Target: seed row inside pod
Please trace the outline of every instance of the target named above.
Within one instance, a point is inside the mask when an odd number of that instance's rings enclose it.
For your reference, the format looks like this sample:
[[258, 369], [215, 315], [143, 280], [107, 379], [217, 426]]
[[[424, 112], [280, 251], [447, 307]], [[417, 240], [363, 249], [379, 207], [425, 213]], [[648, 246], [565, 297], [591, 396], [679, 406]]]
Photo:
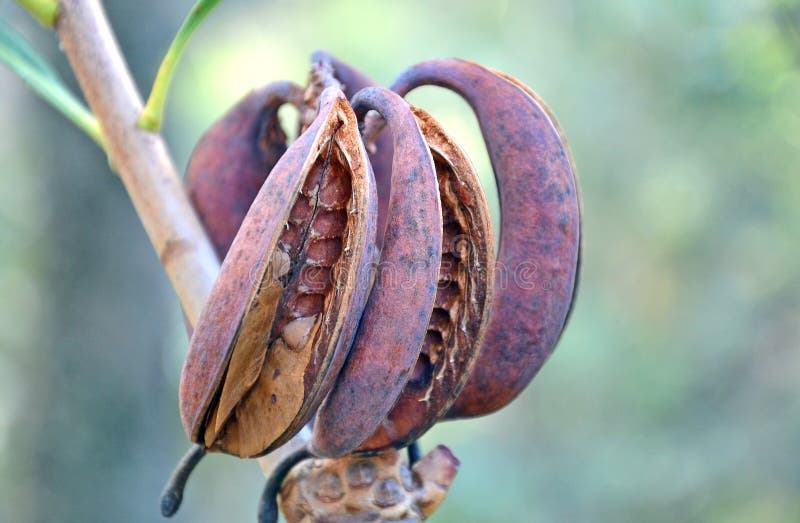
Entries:
[[380, 256], [380, 262], [355, 340], [347, 361], [330, 394], [317, 415], [311, 449], [321, 456], [341, 456], [353, 451], [377, 428], [396, 402], [419, 355], [434, 304], [441, 252], [442, 218], [438, 187], [432, 156], [409, 105], [394, 93], [382, 88], [371, 87], [360, 91], [351, 102], [360, 119], [370, 110], [378, 111], [386, 121], [393, 140], [392, 188], [387, 213], [387, 227]]
[[407, 383], [393, 407], [372, 436], [360, 446], [358, 450], [377, 450], [388, 447], [403, 447], [414, 441], [442, 417], [455, 399], [474, 364], [489, 315], [493, 288], [494, 259], [493, 236], [488, 208], [477, 174], [467, 156], [447, 135], [439, 123], [423, 110], [411, 108], [433, 157], [442, 209], [443, 225], [442, 248], [435, 300], [420, 353]]
[[208, 448], [246, 457], [259, 456], [292, 436], [307, 423], [333, 380], [349, 346], [368, 290], [363, 286], [373, 265], [376, 204], [375, 190], [354, 116], [340, 90], [326, 90], [319, 116], [305, 133], [284, 153], [257, 195], [224, 260], [221, 272], [193, 335], [181, 382], [181, 410], [185, 425], [194, 440]]
[[404, 71], [391, 87], [403, 95], [420, 86], [435, 85], [449, 89], [462, 96], [475, 112], [488, 150], [498, 187], [501, 207], [501, 224], [495, 299], [482, 348], [473, 372], [448, 414], [450, 418], [470, 417], [491, 413], [508, 404], [527, 386], [552, 352], [566, 324], [577, 286], [581, 239], [580, 206], [575, 169], [565, 139], [551, 112], [530, 89], [514, 78], [465, 60], [446, 59], [423, 62]]

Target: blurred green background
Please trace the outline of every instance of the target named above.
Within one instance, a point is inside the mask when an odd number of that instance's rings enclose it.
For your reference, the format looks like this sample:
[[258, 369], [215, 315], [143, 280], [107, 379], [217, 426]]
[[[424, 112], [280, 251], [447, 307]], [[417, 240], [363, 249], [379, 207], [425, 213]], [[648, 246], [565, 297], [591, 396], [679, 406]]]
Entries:
[[[434, 522], [800, 522], [800, 261], [800, 2], [759, 0], [589, 1], [328, 2], [227, 0], [210, 16], [191, 43], [179, 67], [166, 118], [165, 136], [181, 171], [202, 131], [249, 89], [277, 79], [305, 80], [310, 52], [323, 47], [387, 84], [406, 66], [431, 57], [461, 56], [507, 72], [536, 89], [555, 111], [571, 143], [581, 177], [584, 206], [585, 253], [580, 296], [569, 328], [548, 364], [520, 398], [501, 412], [478, 420], [440, 424], [421, 441], [424, 447], [446, 442], [462, 460], [460, 475]], [[187, 445], [178, 417], [177, 384], [187, 343], [178, 305], [123, 189], [96, 146], [4, 69], [0, 73], [0, 520], [11, 522], [157, 521], [161, 486]], [[263, 478], [256, 463], [213, 455], [197, 469], [176, 522], [253, 521]], [[110, 18], [140, 89], [147, 92], [165, 50], [193, 1], [107, 1]], [[486, 180], [492, 177], [474, 117], [456, 96], [428, 87], [410, 98], [433, 113], [468, 151]], [[53, 34], [37, 26], [14, 2], [0, 2], [0, 17], [22, 31], [78, 91]]]

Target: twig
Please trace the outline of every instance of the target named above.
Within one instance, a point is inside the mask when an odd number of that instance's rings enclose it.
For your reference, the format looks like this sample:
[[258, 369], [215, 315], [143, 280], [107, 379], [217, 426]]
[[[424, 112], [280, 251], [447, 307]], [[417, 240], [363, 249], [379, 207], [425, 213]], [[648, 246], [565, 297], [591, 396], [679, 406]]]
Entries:
[[100, 122], [111, 161], [120, 176], [149, 237], [179, 298], [189, 322], [195, 324], [219, 270], [219, 263], [211, 245], [181, 185], [176, 170], [161, 136], [138, 128], [136, 124], [143, 106], [99, 0], [63, 0], [55, 27], [63, 47], [90, 107]]

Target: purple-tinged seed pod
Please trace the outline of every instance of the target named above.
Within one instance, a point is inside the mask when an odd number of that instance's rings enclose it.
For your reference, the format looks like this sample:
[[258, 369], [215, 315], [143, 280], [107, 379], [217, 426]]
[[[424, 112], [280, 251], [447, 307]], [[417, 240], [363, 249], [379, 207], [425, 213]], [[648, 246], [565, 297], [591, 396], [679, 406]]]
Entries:
[[408, 104], [400, 97], [386, 89], [373, 87], [362, 90], [352, 100], [353, 108], [360, 119], [370, 110], [376, 110], [386, 121], [394, 143], [391, 198], [387, 216], [387, 228], [374, 283], [360, 322], [359, 329], [347, 360], [330, 394], [321, 407], [316, 418], [311, 446], [314, 453], [323, 456], [341, 456], [354, 450], [372, 434], [391, 409], [404, 387], [420, 351], [434, 303], [441, 254], [442, 216], [435, 169], [430, 151]]
[[493, 307], [483, 345], [474, 370], [447, 416], [455, 418], [488, 414], [508, 404], [527, 386], [552, 352], [565, 326], [577, 286], [581, 239], [580, 204], [576, 175], [565, 141], [549, 109], [522, 84], [473, 62], [455, 59], [441, 59], [420, 63], [404, 71], [391, 88], [402, 95], [421, 85], [435, 85], [455, 91], [469, 103], [476, 115], [490, 156], [500, 195], [501, 229]]

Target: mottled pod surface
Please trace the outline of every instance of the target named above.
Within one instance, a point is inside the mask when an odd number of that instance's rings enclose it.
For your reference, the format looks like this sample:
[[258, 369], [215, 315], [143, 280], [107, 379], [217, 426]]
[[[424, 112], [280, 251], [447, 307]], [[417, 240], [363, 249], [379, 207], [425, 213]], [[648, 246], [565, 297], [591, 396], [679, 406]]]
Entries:
[[490, 413], [508, 404], [534, 377], [554, 348], [566, 323], [577, 284], [580, 243], [580, 206], [575, 173], [566, 144], [550, 112], [543, 103], [518, 81], [472, 62], [453, 59], [427, 61], [409, 68], [397, 79], [392, 88], [402, 95], [421, 85], [436, 85], [450, 89], [464, 97], [476, 114], [489, 154], [498, 186], [501, 208], [501, 233], [495, 280], [495, 297], [483, 345], [474, 370], [447, 417], [465, 417]]
[[298, 107], [302, 100], [302, 89], [297, 85], [287, 82], [277, 82], [251, 92], [235, 105], [206, 131], [194, 149], [187, 168], [185, 183], [188, 195], [210, 238], [220, 259], [224, 258], [247, 212], [269, 173], [287, 149], [287, 138], [278, 120], [278, 110], [286, 102]]
[[408, 382], [394, 407], [375, 432], [358, 450], [375, 450], [391, 446], [403, 447], [417, 439], [440, 419], [455, 400], [473, 368], [488, 320], [493, 291], [494, 255], [493, 235], [488, 207], [479, 179], [470, 161], [464, 153], [447, 135], [437, 121], [421, 109], [412, 108], [423, 135], [431, 151], [436, 169], [443, 214], [442, 254], [435, 301], [420, 354]]
[[324, 91], [319, 115], [277, 163], [255, 199], [236, 236], [193, 335], [181, 380], [181, 416], [189, 437], [207, 448], [246, 457], [258, 456], [282, 444], [307, 423], [338, 372], [352, 340], [368, 289], [369, 273], [373, 268], [376, 204], [375, 188], [355, 117], [341, 91], [332, 88]]
[[361, 119], [369, 110], [377, 110], [386, 121], [394, 143], [391, 196], [387, 219], [387, 229], [373, 286], [362, 317], [357, 335], [347, 360], [329, 396], [320, 409], [316, 418], [312, 442], [313, 452], [323, 456], [341, 456], [353, 451], [372, 434], [394, 405], [403, 389], [420, 352], [434, 304], [442, 249], [442, 214], [436, 172], [430, 150], [408, 104], [394, 93], [382, 88], [367, 88], [358, 93], [352, 101], [354, 109]]

